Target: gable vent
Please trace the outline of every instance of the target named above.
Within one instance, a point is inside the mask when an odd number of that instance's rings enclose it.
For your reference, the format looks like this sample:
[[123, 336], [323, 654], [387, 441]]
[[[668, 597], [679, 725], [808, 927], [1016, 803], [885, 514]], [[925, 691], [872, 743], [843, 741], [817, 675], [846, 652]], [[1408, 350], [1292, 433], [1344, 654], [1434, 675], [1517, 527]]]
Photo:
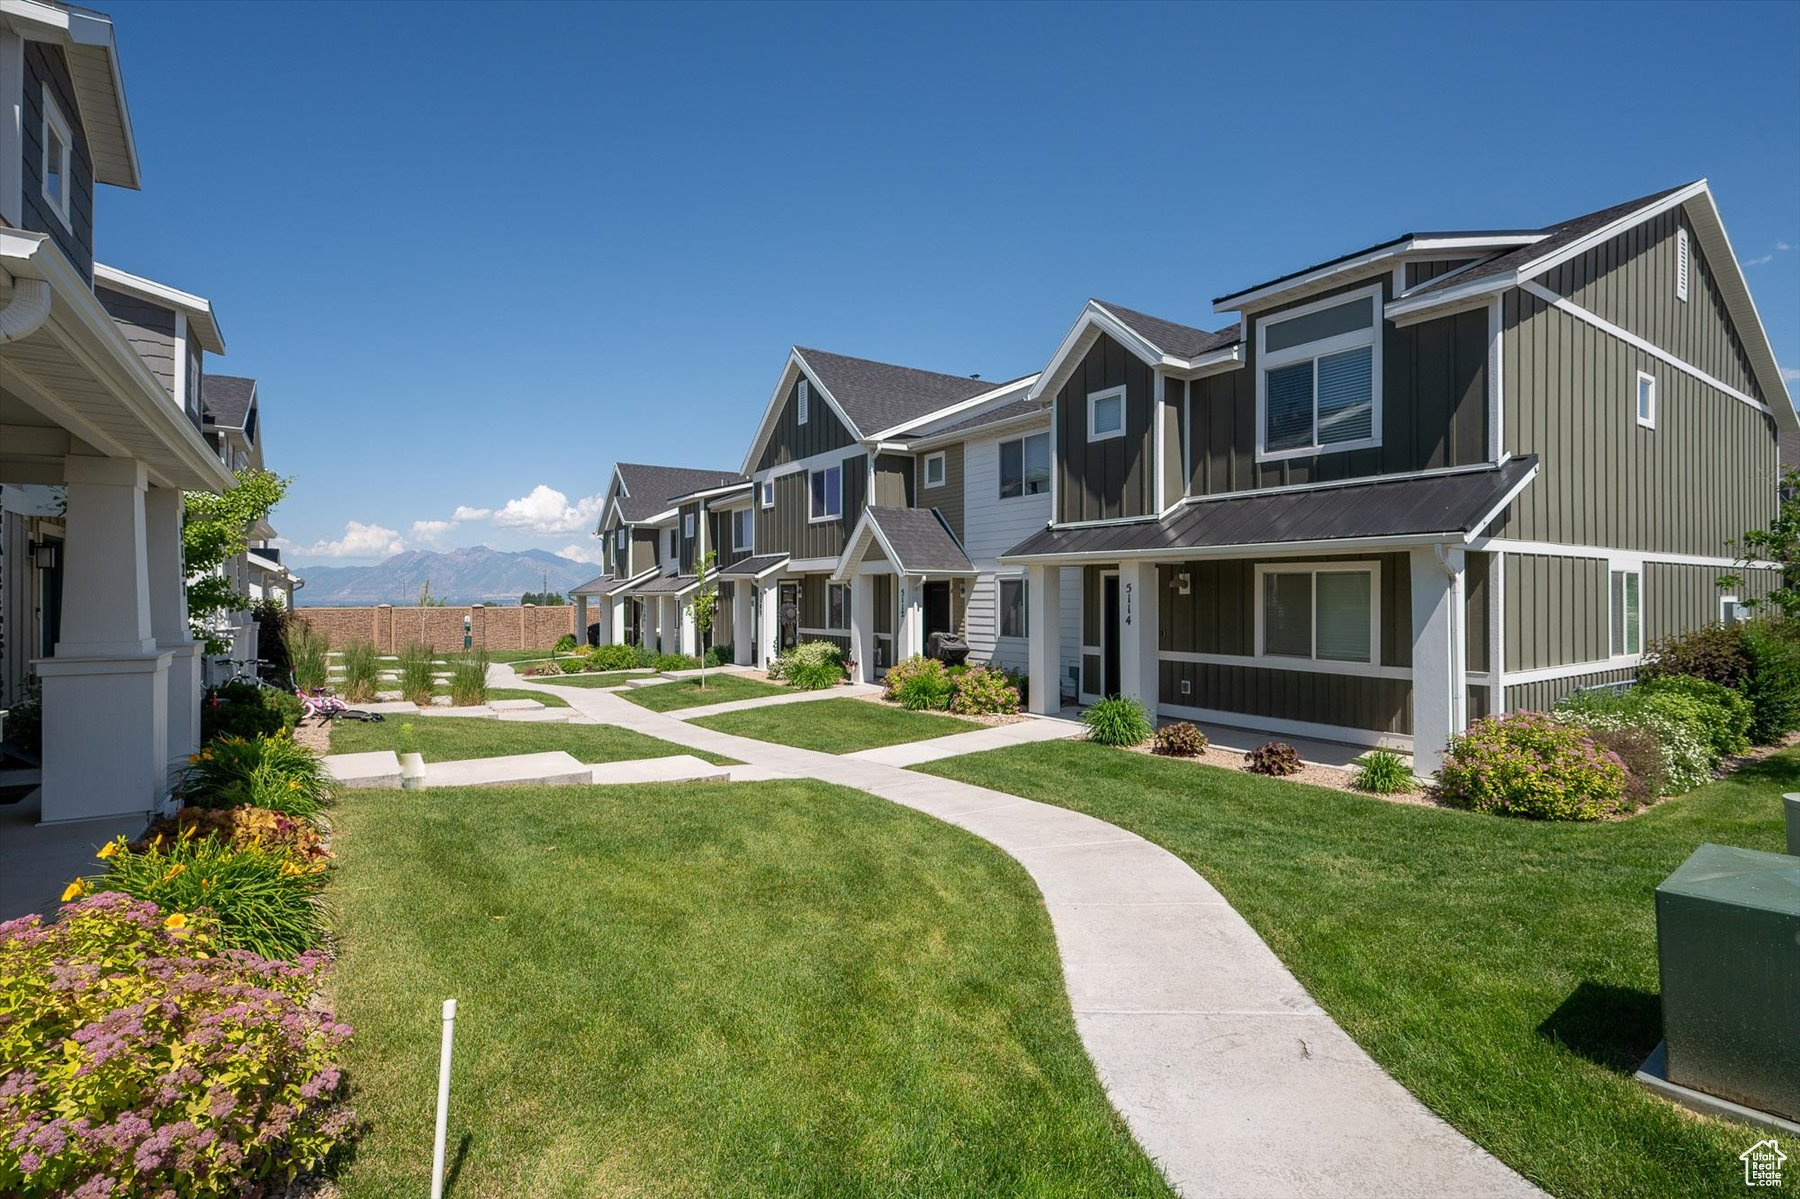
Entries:
[[1683, 227], [1677, 230], [1677, 293], [1680, 300], [1687, 301], [1689, 296], [1690, 257], [1688, 231]]
[[[809, 383], [806, 379], [801, 379], [798, 384], [797, 395], [797, 423], [804, 426], [808, 421], [810, 392]], [[1683, 287], [1683, 294], [1685, 299], [1685, 281]], [[1683, 260], [1685, 264], [1685, 254]]]

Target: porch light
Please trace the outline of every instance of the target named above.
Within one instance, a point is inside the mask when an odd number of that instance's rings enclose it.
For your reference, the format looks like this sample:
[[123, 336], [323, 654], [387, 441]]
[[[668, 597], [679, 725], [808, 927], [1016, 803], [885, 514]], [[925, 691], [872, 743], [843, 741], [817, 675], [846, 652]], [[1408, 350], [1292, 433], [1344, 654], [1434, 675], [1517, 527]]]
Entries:
[[1183, 596], [1191, 595], [1191, 574], [1187, 571], [1181, 571], [1173, 575], [1172, 584], [1176, 593]]
[[52, 541], [30, 541], [27, 547], [35, 567], [40, 570], [53, 571], [59, 567], [61, 543]]

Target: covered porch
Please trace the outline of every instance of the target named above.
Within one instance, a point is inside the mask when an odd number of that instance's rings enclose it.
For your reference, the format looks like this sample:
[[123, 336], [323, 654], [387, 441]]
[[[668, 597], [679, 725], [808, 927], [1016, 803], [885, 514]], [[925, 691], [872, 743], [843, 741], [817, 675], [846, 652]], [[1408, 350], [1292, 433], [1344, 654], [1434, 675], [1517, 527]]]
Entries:
[[569, 592], [576, 609], [576, 636], [581, 643], [595, 645], [630, 644], [633, 629], [626, 594], [632, 587], [653, 577], [654, 571], [627, 578], [603, 575], [582, 584]]
[[968, 588], [978, 573], [958, 540], [935, 509], [870, 507], [863, 511], [830, 578], [831, 584], [850, 587], [848, 621], [854, 682], [877, 683], [891, 665], [927, 653], [933, 633], [957, 634], [961, 629]]

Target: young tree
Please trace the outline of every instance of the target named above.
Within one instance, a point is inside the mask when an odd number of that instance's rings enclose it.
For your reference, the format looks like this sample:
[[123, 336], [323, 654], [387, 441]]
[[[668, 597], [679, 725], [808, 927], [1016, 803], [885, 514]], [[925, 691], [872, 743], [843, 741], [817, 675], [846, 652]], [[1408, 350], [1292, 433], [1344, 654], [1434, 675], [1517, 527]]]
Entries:
[[428, 576], [423, 583], [421, 591], [415, 606], [420, 607], [443, 607], [448, 605], [446, 601], [433, 595], [431, 590]]
[[700, 688], [705, 690], [705, 670], [708, 645], [715, 616], [718, 590], [716, 572], [714, 568], [716, 554], [709, 550], [701, 559], [696, 567], [698, 587], [690, 603], [691, 611], [696, 631], [697, 645], [700, 650]]
[[184, 493], [183, 547], [188, 578], [187, 592], [190, 627], [195, 638], [205, 642], [208, 653], [223, 653], [231, 647], [215, 635], [218, 616], [248, 608], [247, 598], [220, 569], [231, 558], [247, 550], [249, 530], [281, 501], [290, 482], [268, 471], [247, 469], [236, 472], [237, 485], [221, 495], [204, 492]]
[[1722, 591], [1740, 591], [1755, 562], [1774, 562], [1780, 569], [1780, 580], [1765, 599], [1747, 598], [1740, 601], [1742, 607], [1753, 610], [1765, 602], [1773, 605], [1789, 618], [1800, 617], [1800, 470], [1789, 468], [1781, 474], [1778, 512], [1768, 528], [1748, 531], [1742, 537], [1728, 541], [1737, 559], [1737, 570], [1718, 578], [1717, 584]]

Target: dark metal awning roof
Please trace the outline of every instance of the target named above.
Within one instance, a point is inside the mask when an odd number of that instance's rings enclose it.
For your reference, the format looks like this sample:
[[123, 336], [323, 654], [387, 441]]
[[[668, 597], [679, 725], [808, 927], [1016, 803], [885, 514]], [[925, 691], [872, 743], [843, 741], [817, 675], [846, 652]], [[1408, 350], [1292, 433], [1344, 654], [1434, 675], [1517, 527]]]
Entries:
[[718, 574], [725, 578], [760, 578], [785, 565], [790, 559], [790, 555], [783, 554], [752, 556], [718, 568]]
[[1477, 535], [1536, 475], [1539, 459], [1532, 455], [1509, 459], [1498, 466], [1406, 478], [1353, 480], [1338, 485], [1290, 489], [1190, 501], [1160, 519], [1134, 523], [1044, 529], [1000, 556], [1009, 561], [1138, 557], [1181, 552], [1213, 552], [1367, 545], [1374, 543], [1421, 543], [1448, 538], [1467, 540]]

